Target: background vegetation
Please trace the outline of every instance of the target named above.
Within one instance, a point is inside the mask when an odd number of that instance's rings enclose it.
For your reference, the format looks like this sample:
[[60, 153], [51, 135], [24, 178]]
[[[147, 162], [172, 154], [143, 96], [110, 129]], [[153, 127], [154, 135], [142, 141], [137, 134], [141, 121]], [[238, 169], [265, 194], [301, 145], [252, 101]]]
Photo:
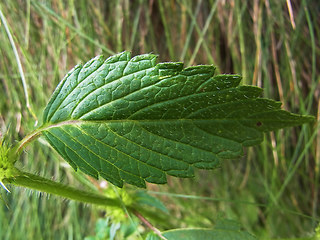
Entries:
[[[76, 64], [87, 61], [98, 54], [108, 55], [126, 50], [132, 51], [133, 55], [152, 52], [159, 55], [159, 61], [183, 61], [186, 65], [205, 64], [215, 64], [219, 73], [238, 73], [243, 75], [243, 84], [253, 84], [264, 88], [264, 96], [283, 101], [283, 109], [302, 114], [312, 114], [319, 119], [320, 71], [320, 4], [318, 0], [255, 0], [251, 1], [199, 0], [139, 1], [121, 0], [117, 1], [55, 0], [42, 1], [30, 0], [5, 0], [0, 2], [0, 8], [5, 17], [17, 49], [24, 73], [30, 106], [40, 122], [43, 109], [55, 87], [65, 74]], [[166, 222], [157, 221], [152, 223], [161, 230], [182, 227], [212, 227], [218, 218], [223, 217], [238, 220], [245, 229], [257, 235], [260, 239], [306, 237], [311, 236], [320, 218], [319, 192], [320, 174], [320, 135], [318, 125], [298, 127], [268, 134], [264, 143], [257, 147], [248, 149], [242, 159], [225, 161], [220, 169], [213, 171], [198, 171], [194, 179], [168, 178], [168, 185], [158, 186], [149, 184], [147, 190], [149, 194], [162, 200], [169, 211], [168, 216], [159, 210], [158, 214], [166, 217]], [[138, 224], [135, 218], [127, 218], [111, 209], [101, 209], [26, 190], [11, 187], [12, 194], [1, 192], [3, 200], [0, 205], [0, 239], [80, 239], [95, 234], [95, 225], [99, 218], [105, 217], [105, 213], [111, 217], [109, 222]], [[13, 144], [35, 128], [36, 121], [27, 107], [26, 97], [14, 52], [3, 23], [0, 23], [0, 133], [8, 132]], [[82, 188], [87, 187], [90, 182], [100, 190], [112, 192], [118, 197], [119, 191], [101, 181], [94, 181], [74, 171], [41, 139], [29, 146], [18, 163], [25, 170]], [[142, 239], [147, 229], [141, 224], [131, 239]], [[134, 187], [127, 186], [128, 191]]]

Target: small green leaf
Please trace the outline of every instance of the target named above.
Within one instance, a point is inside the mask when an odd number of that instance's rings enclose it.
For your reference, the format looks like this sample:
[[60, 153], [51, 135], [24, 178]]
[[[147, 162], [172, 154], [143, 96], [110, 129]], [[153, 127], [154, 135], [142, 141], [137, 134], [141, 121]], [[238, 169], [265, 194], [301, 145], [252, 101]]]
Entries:
[[140, 205], [147, 205], [158, 209], [167, 214], [169, 213], [168, 209], [166, 207], [160, 200], [155, 197], [148, 194], [147, 192], [143, 191], [136, 191], [134, 197], [136, 203]]
[[162, 233], [164, 237], [165, 237], [169, 240], [195, 240], [199, 239], [214, 240], [256, 240], [256, 238], [248, 232], [241, 230], [241, 224], [233, 220], [227, 219], [219, 219], [213, 229], [175, 229], [167, 231]]
[[295, 115], [280, 109], [280, 103], [267, 99], [259, 98], [262, 89], [251, 86], [239, 86], [241, 78], [237, 75], [222, 75], [214, 76], [215, 67], [205, 65], [183, 68], [183, 63], [156, 63], [156, 56], [151, 54], [140, 55], [132, 58], [130, 52], [124, 52], [104, 60], [101, 55], [89, 61], [83, 66], [79, 65], [72, 69], [60, 83], [53, 94], [44, 112], [42, 131], [51, 145], [65, 158], [74, 169], [78, 169], [96, 178], [100, 176], [120, 187], [126, 182], [141, 187], [145, 187], [145, 181], [156, 183], [166, 183], [166, 174], [179, 177], [193, 177], [194, 168], [212, 169], [218, 167], [222, 159], [241, 157], [243, 146], [250, 146], [261, 143], [264, 132], [290, 126], [295, 126], [314, 120], [309, 116]]
[[218, 229], [214, 230], [210, 229], [177, 229], [175, 230], [171, 230], [163, 233], [163, 235], [166, 239], [171, 240], [196, 240], [200, 239], [213, 240], [256, 240], [256, 238], [250, 234], [244, 231], [238, 230]]

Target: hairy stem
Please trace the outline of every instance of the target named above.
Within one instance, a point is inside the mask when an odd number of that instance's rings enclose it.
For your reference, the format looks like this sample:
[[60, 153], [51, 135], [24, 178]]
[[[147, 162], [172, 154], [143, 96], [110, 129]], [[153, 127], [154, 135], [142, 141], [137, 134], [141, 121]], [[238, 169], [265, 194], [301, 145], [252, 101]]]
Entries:
[[[117, 199], [108, 198], [104, 196], [94, 193], [76, 189], [72, 187], [50, 180], [30, 173], [23, 172], [20, 175], [8, 180], [6, 181], [17, 186], [20, 186], [36, 190], [50, 194], [52, 194], [66, 198], [72, 200], [79, 201], [85, 203], [101, 205], [106, 206], [112, 206], [121, 208], [121, 205]], [[129, 209], [131, 207], [125, 206]]]
[[[102, 195], [86, 191], [80, 190], [74, 188], [51, 180], [32, 174], [26, 172], [22, 172], [17, 176], [10, 179], [3, 179], [7, 182], [14, 185], [32, 189], [42, 192], [55, 195], [72, 200], [78, 201], [83, 203], [94, 204], [104, 206], [110, 206], [117, 207], [123, 209], [123, 205], [121, 203], [118, 199], [108, 198]], [[156, 228], [143, 216], [138, 212], [139, 207], [128, 206], [124, 206], [127, 210], [131, 212], [136, 216], [149, 228], [155, 233], [162, 239], [167, 239], [162, 236], [160, 231]]]

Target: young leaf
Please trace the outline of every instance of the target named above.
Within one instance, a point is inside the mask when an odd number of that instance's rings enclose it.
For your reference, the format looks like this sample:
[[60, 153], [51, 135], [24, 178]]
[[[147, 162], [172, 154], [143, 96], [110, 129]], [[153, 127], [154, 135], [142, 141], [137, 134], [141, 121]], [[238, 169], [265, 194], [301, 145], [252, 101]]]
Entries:
[[176, 229], [174, 230], [170, 230], [163, 233], [163, 236], [168, 240], [195, 240], [200, 239], [213, 240], [217, 239], [222, 240], [257, 240], [257, 238], [249, 233], [244, 231], [232, 229]]
[[120, 187], [126, 182], [141, 187], [145, 187], [145, 181], [156, 183], [166, 183], [166, 174], [181, 177], [192, 177], [194, 168], [212, 169], [217, 167], [222, 159], [240, 157], [243, 146], [250, 146], [260, 143], [263, 138], [263, 132], [300, 124], [312, 121], [312, 117], [292, 114], [280, 109], [280, 103], [268, 99], [258, 98], [262, 90], [252, 86], [239, 86], [241, 78], [237, 75], [223, 75], [213, 76], [215, 68], [211, 64], [184, 68], [182, 63], [156, 63], [156, 56], [151, 54], [140, 55], [132, 58], [130, 52], [123, 52], [105, 60], [99, 56], [87, 62], [84, 66], [78, 65], [68, 73], [55, 90], [44, 112], [43, 133], [49, 142], [69, 163], [74, 169], [78, 169], [96, 178], [100, 176]]
[[[218, 221], [216, 225], [215, 225], [213, 229], [203, 228], [193, 228], [195, 229], [190, 228], [174, 229], [162, 232], [162, 236], [169, 240], [196, 240], [200, 239], [213, 240], [219, 239], [220, 240], [256, 240], [257, 238], [249, 233], [241, 229], [240, 224], [232, 220], [224, 219]], [[147, 239], [154, 240], [160, 240], [160, 238], [154, 234], [148, 234]]]
[[176, 230], [171, 230], [164, 233], [163, 234], [164, 237], [168, 240], [193, 240], [202, 239], [213, 240], [217, 239], [222, 240], [254, 240], [258, 239], [246, 232], [229, 230], [225, 230], [199, 229], [178, 229]]

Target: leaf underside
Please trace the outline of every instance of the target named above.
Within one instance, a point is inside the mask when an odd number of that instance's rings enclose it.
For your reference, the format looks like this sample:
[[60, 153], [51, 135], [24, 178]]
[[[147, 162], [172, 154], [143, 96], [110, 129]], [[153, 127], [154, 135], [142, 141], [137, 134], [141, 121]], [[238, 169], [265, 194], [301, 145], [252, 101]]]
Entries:
[[132, 58], [130, 52], [124, 52], [105, 59], [101, 56], [92, 59], [83, 66], [78, 65], [69, 72], [56, 88], [44, 112], [43, 133], [49, 142], [75, 170], [79, 169], [85, 173], [96, 178], [100, 176], [120, 187], [126, 182], [141, 187], [145, 187], [145, 181], [155, 183], [166, 183], [166, 174], [179, 177], [193, 177], [194, 168], [213, 169], [219, 166], [221, 160], [239, 157], [243, 152], [243, 147], [259, 144], [263, 138], [263, 132], [270, 131], [311, 121], [312, 117], [292, 114], [280, 109], [281, 103], [259, 97], [263, 89], [252, 86], [239, 86], [242, 77], [235, 75], [214, 75], [215, 68], [211, 64], [184, 68], [182, 63], [156, 63], [156, 56], [151, 54], [139, 55]]

